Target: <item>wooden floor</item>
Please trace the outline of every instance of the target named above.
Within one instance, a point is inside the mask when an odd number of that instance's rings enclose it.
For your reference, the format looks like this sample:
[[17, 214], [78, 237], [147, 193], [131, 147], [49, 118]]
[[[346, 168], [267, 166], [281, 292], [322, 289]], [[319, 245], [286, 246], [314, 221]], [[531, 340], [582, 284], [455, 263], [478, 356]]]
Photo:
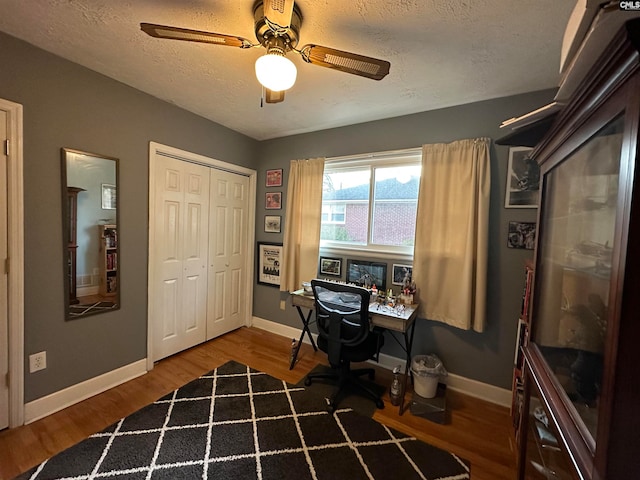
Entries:
[[[243, 328], [159, 362], [151, 372], [33, 423], [17, 428], [0, 432], [0, 479], [10, 479], [142, 407], [229, 360], [235, 360], [291, 383], [298, 383], [317, 363], [326, 363], [326, 356], [321, 352], [314, 352], [310, 345], [303, 343], [295, 369], [289, 370], [290, 339], [255, 328]], [[447, 394], [447, 406], [450, 411], [450, 424], [440, 425], [407, 412], [399, 417], [397, 408], [391, 405], [387, 395], [384, 409], [376, 411], [374, 418], [378, 421], [433, 445], [450, 451], [471, 462], [471, 478], [475, 480], [511, 480], [515, 478], [515, 450], [508, 409], [449, 390]], [[378, 369], [376, 383], [389, 385], [392, 377], [388, 370]]]

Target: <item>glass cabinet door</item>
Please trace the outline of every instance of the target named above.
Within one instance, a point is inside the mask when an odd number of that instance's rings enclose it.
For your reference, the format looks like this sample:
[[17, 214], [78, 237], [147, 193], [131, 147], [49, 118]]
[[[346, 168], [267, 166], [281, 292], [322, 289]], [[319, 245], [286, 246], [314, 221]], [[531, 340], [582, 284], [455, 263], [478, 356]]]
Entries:
[[582, 422], [595, 441], [603, 371], [604, 349], [608, 314], [612, 256], [616, 226], [616, 207], [618, 203], [618, 184], [622, 143], [623, 117], [619, 116], [608, 124], [565, 159], [545, 173], [543, 178], [544, 198], [541, 215], [539, 250], [536, 271], [538, 288], [533, 323], [535, 331], [534, 340], [554, 377], [566, 395], [569, 407]]

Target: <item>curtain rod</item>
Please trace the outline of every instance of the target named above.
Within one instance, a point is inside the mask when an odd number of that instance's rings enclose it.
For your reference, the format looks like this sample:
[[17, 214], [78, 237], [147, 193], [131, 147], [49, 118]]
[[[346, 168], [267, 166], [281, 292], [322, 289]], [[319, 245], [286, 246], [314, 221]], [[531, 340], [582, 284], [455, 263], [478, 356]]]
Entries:
[[422, 150], [422, 147], [415, 147], [406, 149], [389, 151], [360, 154], [349, 155], [336, 157], [331, 157], [326, 159], [326, 163], [342, 161], [354, 160], [369, 159], [389, 157], [396, 156], [405, 156], [421, 154]]

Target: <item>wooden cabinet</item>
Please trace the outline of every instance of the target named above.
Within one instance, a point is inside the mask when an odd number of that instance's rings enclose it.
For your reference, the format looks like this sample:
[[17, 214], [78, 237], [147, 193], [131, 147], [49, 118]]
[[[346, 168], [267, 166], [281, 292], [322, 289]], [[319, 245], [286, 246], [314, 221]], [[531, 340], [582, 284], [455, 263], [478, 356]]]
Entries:
[[117, 229], [116, 225], [99, 225], [100, 245], [100, 282], [99, 284], [101, 296], [116, 296], [118, 289], [118, 242]]
[[[640, 110], [640, 24], [632, 20], [619, 32], [533, 153], [541, 167], [541, 190], [532, 303], [530, 341], [523, 349], [525, 360], [525, 393], [523, 425], [519, 432], [519, 478], [574, 478], [590, 480], [626, 480], [640, 476], [640, 383], [635, 376], [640, 357], [640, 295], [637, 290], [640, 283], [640, 167], [638, 163]], [[538, 447], [536, 412], [543, 412], [548, 420], [546, 428], [557, 444], [554, 448]], [[541, 453], [556, 453], [547, 459]]]
[[69, 228], [68, 237], [67, 253], [68, 271], [67, 269], [69, 292], [69, 304], [78, 304], [77, 290], [77, 208], [78, 194], [86, 190], [78, 187], [67, 187], [67, 198], [68, 212], [67, 212]]

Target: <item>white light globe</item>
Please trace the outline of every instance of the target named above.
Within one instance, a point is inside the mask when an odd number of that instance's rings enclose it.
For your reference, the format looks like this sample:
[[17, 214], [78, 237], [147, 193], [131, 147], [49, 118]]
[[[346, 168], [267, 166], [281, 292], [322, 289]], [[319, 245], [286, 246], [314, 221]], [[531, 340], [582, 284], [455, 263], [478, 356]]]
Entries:
[[256, 61], [255, 67], [257, 79], [266, 88], [273, 91], [282, 91], [291, 88], [295, 82], [297, 74], [297, 70], [293, 62], [282, 55], [267, 53]]

